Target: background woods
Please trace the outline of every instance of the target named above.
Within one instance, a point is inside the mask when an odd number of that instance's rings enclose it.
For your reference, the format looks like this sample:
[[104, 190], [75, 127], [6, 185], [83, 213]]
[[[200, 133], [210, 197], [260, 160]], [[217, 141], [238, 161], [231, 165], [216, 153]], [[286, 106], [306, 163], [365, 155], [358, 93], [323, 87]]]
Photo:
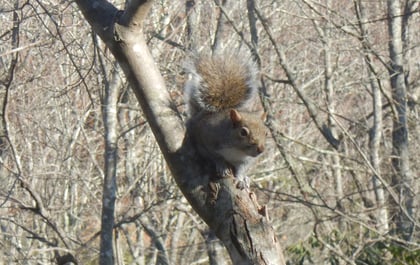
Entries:
[[[261, 204], [267, 204], [271, 221], [290, 264], [419, 264], [420, 256], [419, 130], [420, 63], [419, 2], [414, 0], [360, 1], [301, 0], [291, 1], [162, 1], [154, 2], [144, 28], [148, 44], [164, 78], [174, 106], [184, 115], [182, 62], [188, 49], [243, 49], [255, 55], [261, 68], [261, 99], [268, 116], [267, 125], [272, 135], [267, 144], [268, 149], [252, 172], [252, 188]], [[0, 1], [0, 108], [0, 260], [6, 264], [45, 264], [75, 259], [81, 264], [97, 264], [99, 256], [103, 185], [116, 183], [116, 197], [113, 242], [116, 264], [230, 264], [229, 256], [183, 197], [172, 178], [150, 128], [124, 75], [104, 43], [95, 35], [75, 4], [70, 2], [31, 0]], [[116, 8], [124, 9], [124, 1], [114, 1]]]

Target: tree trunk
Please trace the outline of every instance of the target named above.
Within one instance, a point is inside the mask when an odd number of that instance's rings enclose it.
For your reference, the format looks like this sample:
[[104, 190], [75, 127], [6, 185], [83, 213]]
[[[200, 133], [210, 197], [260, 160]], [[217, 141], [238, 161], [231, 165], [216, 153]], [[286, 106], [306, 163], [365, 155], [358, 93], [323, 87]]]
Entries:
[[103, 188], [101, 233], [100, 244], [100, 265], [107, 265], [105, 264], [113, 265], [114, 263], [113, 238], [114, 214], [116, 195], [116, 177], [117, 155], [117, 128], [118, 124], [117, 113], [117, 105], [119, 92], [120, 82], [116, 69], [113, 69], [111, 80], [105, 84], [105, 95], [103, 109], [103, 115], [105, 131], [105, 172]]
[[413, 218], [414, 214], [414, 209], [413, 205], [414, 193], [411, 189], [413, 182], [413, 177], [410, 171], [409, 159], [408, 140], [406, 92], [406, 90], [403, 55], [402, 30], [402, 24], [401, 9], [399, 0], [387, 0], [388, 12], [388, 17], [389, 45], [390, 61], [389, 70], [393, 101], [396, 106], [398, 116], [394, 118], [393, 123], [392, 141], [393, 147], [393, 157], [392, 162], [395, 172], [393, 176], [393, 185], [399, 195], [399, 199], [396, 211], [394, 214], [394, 220], [396, 224], [396, 233], [405, 240], [410, 241], [413, 232], [414, 224]]
[[367, 24], [367, 19], [365, 19], [365, 12], [362, 1], [360, 0], [356, 4], [356, 12], [359, 22], [359, 28], [362, 36], [361, 41], [364, 52], [365, 61], [368, 67], [368, 73], [370, 81], [370, 86], [372, 90], [373, 104], [373, 123], [369, 137], [369, 145], [370, 151], [369, 153], [370, 161], [375, 172], [372, 177], [372, 184], [375, 195], [376, 205], [378, 209], [376, 215], [376, 220], [379, 233], [384, 235], [389, 231], [388, 216], [388, 211], [385, 204], [387, 203], [385, 194], [384, 185], [380, 179], [384, 179], [379, 175], [381, 174], [380, 165], [380, 156], [379, 152], [380, 148], [380, 143], [382, 136], [383, 125], [382, 116], [382, 104], [381, 83], [371, 59], [371, 47], [369, 47]]
[[[14, 53], [13, 57], [7, 70], [7, 74], [0, 80], [0, 141], [0, 157], [1, 161], [4, 161], [10, 151], [10, 145], [8, 135], [8, 130], [7, 126], [6, 113], [9, 94], [9, 89], [14, 79], [15, 70], [17, 65], [18, 57], [18, 53]], [[13, 28], [11, 42], [11, 47], [15, 49], [19, 47], [19, 40], [20, 20], [18, 15], [17, 10], [19, 6], [19, 1], [15, 1], [14, 6], [15, 10], [13, 12]], [[0, 181], [3, 181], [3, 177], [6, 177], [7, 173], [6, 168], [2, 166], [0, 169]]]
[[215, 234], [211, 231], [206, 235], [205, 236], [205, 241], [206, 243], [207, 251], [209, 258], [209, 265], [226, 265], [227, 263], [228, 262], [223, 259], [222, 250], [222, 246], [218, 240], [216, 239]]
[[[227, 0], [218, 0], [214, 2], [220, 7], [219, 10], [219, 15], [217, 23], [217, 25], [213, 42], [212, 47], [212, 52], [214, 53], [221, 50], [223, 47], [222, 43], [223, 37], [224, 33], [225, 35], [225, 30], [226, 16], [222, 13], [221, 9], [226, 7]], [[188, 36], [191, 37], [193, 36]]]

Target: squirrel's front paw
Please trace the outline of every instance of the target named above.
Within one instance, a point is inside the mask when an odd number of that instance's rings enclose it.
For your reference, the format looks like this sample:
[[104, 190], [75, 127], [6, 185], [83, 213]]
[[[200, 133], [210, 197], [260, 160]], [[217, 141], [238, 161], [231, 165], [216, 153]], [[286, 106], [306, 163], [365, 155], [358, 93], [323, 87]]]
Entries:
[[220, 178], [224, 178], [231, 177], [233, 176], [233, 172], [231, 168], [224, 166], [222, 167], [217, 167], [216, 172], [217, 176]]
[[210, 181], [208, 185], [209, 189], [209, 191], [207, 201], [210, 205], [214, 206], [215, 205], [218, 198], [218, 196], [220, 189], [221, 188], [220, 183]]
[[243, 189], [247, 188], [246, 183], [244, 181], [238, 180], [236, 185], [236, 189], [237, 188], [241, 190], [245, 190]]
[[250, 187], [250, 181], [249, 177], [245, 176], [237, 176], [237, 182], [236, 186], [237, 188], [242, 190], [245, 189], [249, 189]]

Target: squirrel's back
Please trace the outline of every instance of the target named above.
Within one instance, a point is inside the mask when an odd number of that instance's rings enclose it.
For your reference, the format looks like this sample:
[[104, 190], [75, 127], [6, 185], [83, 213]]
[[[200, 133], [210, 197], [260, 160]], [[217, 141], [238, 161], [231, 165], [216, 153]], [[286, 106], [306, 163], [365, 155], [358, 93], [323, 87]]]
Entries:
[[188, 75], [188, 79], [185, 84], [185, 97], [188, 104], [190, 117], [201, 111], [212, 112], [218, 112], [233, 108], [241, 110], [242, 109], [246, 110], [255, 98], [258, 90], [257, 71], [254, 63], [249, 59], [244, 58], [244, 56], [240, 57], [234, 53], [224, 53], [216, 55], [201, 55], [193, 58], [185, 65], [185, 71]]
[[232, 174], [246, 184], [246, 172], [258, 156], [263, 152], [266, 133], [263, 121], [253, 109], [253, 105], [258, 98], [257, 92], [258, 88], [257, 73], [254, 63], [239, 54], [225, 51], [221, 54], [215, 55], [202, 55], [192, 58], [185, 68], [185, 72], [189, 75], [185, 85], [185, 94], [189, 115], [187, 126], [188, 134], [201, 157], [206, 161], [206, 165], [213, 166], [216, 176], [225, 177]]

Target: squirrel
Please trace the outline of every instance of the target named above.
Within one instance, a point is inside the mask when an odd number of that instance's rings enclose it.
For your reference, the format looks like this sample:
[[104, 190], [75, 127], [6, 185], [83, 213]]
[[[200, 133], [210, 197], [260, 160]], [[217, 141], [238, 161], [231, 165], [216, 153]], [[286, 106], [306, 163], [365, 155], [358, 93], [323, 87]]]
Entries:
[[187, 128], [199, 155], [206, 160], [207, 165], [212, 165], [217, 177], [226, 177], [232, 174], [243, 184], [249, 187], [248, 179], [245, 174], [256, 159], [265, 149], [266, 130], [263, 117], [252, 110], [252, 105], [258, 97], [257, 71], [254, 63], [238, 56], [222, 54], [214, 55], [203, 54], [194, 57], [184, 67], [188, 77], [184, 89], [188, 115]]

